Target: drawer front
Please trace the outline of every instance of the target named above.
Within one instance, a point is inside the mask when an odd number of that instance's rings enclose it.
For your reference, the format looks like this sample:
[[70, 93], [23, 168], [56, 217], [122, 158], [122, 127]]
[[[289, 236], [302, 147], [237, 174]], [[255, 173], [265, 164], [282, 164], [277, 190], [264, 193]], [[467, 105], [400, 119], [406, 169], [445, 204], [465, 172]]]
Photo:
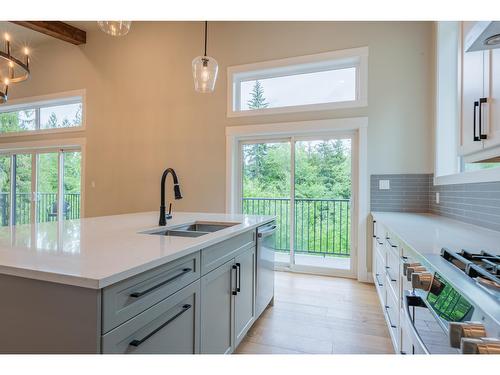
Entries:
[[395, 343], [395, 349], [399, 348], [400, 339], [399, 328], [399, 303], [395, 300], [393, 294], [392, 296], [388, 289], [387, 293], [385, 310], [388, 319], [390, 334]]
[[386, 278], [387, 282], [386, 282], [388, 289], [390, 289], [396, 299], [399, 299], [400, 289], [400, 277], [399, 279], [400, 263], [398, 253], [398, 248], [393, 248], [387, 247], [386, 265], [385, 270]]
[[383, 296], [385, 291], [385, 262], [383, 257], [377, 252], [376, 251], [375, 258], [375, 283], [376, 287], [380, 294], [380, 296]]
[[200, 253], [196, 252], [187, 256], [166, 264], [113, 285], [103, 290], [102, 311], [102, 332], [105, 333], [114, 328], [176, 292], [200, 277]]
[[113, 330], [102, 336], [102, 351], [105, 355], [109, 353], [130, 354], [194, 354], [199, 353], [200, 289], [200, 281], [198, 280], [155, 305]]
[[251, 245], [255, 246], [255, 230], [252, 230], [206, 248], [201, 250], [201, 274], [204, 275], [230, 260], [232, 259]]

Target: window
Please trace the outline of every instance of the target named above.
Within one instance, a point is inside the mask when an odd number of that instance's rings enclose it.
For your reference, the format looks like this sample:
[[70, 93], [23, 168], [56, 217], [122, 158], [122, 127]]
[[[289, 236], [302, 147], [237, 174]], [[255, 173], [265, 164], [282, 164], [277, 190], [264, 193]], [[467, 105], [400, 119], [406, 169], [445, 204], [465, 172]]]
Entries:
[[367, 106], [367, 65], [368, 47], [319, 54], [238, 66], [228, 68], [228, 117], [307, 111], [325, 110], [352, 107]]
[[81, 152], [77, 146], [60, 149], [43, 149], [0, 154], [0, 226], [44, 222], [69, 219], [78, 219], [81, 215]]
[[7, 136], [27, 134], [34, 132], [40, 133], [49, 132], [55, 132], [67, 130], [80, 130], [84, 127], [83, 112], [83, 92], [72, 92], [67, 94], [59, 95], [55, 98], [33, 99], [28, 102], [14, 103], [0, 106], [0, 136]]

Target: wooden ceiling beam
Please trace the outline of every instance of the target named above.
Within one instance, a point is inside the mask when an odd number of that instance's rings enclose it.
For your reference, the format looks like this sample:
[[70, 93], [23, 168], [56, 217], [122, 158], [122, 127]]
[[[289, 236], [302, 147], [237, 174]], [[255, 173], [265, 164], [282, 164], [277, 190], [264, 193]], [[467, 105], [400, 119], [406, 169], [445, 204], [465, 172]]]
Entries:
[[82, 30], [63, 22], [59, 21], [9, 21], [13, 23], [27, 28], [50, 36], [64, 41], [76, 45], [86, 44], [86, 32]]

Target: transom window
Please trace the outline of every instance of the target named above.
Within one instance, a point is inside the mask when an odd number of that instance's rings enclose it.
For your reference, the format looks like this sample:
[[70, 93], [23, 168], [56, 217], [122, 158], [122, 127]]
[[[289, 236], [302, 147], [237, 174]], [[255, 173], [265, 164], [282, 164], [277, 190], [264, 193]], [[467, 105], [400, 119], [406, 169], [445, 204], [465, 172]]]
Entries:
[[228, 68], [228, 117], [303, 111], [323, 110], [361, 106], [367, 106], [367, 64], [368, 48], [356, 48], [319, 54], [238, 66]]
[[30, 132], [55, 132], [68, 129], [79, 130], [83, 127], [83, 95], [72, 96], [62, 97], [54, 99], [0, 106], [0, 136], [11, 135], [31, 134]]

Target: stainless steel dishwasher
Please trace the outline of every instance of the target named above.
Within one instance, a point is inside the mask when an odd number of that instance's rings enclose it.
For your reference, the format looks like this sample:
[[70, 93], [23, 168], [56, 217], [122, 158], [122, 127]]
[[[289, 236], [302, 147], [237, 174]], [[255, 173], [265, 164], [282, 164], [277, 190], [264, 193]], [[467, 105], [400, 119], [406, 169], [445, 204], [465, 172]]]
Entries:
[[268, 305], [273, 301], [274, 295], [274, 262], [275, 240], [277, 227], [275, 221], [274, 221], [257, 228], [257, 238], [256, 261], [257, 270], [256, 281], [256, 317], [258, 318]]

